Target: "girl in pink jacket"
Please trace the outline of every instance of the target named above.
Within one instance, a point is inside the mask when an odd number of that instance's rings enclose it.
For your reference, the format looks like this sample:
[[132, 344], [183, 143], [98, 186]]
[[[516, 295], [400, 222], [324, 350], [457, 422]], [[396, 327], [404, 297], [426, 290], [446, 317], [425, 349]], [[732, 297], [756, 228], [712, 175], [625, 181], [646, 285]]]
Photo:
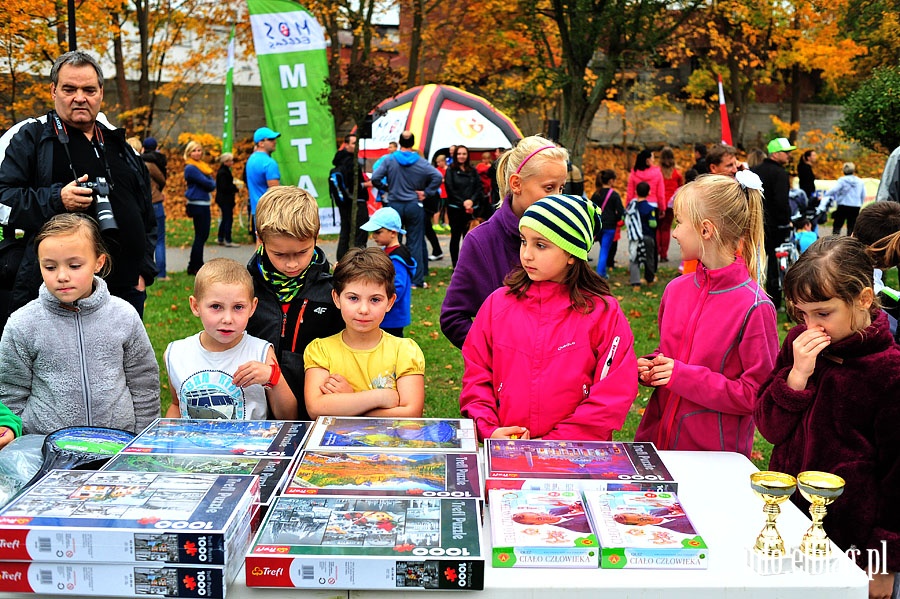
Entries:
[[474, 419], [480, 440], [487, 438], [537, 438], [571, 440], [611, 440], [612, 431], [621, 427], [637, 392], [637, 368], [630, 326], [606, 283], [586, 261], [599, 220], [594, 205], [580, 197], [554, 194], [538, 201], [526, 210], [519, 222], [521, 267], [506, 277], [505, 285], [491, 294], [480, 309], [462, 348], [465, 369], [460, 400], [462, 416]]
[[735, 451], [750, 456], [754, 435], [753, 410], [758, 389], [772, 371], [779, 346], [775, 307], [760, 286], [764, 275], [762, 185], [755, 173], [742, 170], [736, 179], [719, 175], [705, 175], [681, 188], [674, 198], [674, 212], [677, 225], [671, 236], [679, 242], [684, 260], [700, 260], [696, 272], [676, 278], [665, 288], [659, 311], [660, 344], [655, 353], [638, 359], [640, 384], [655, 387], [635, 436], [636, 441], [653, 441], [659, 449]]

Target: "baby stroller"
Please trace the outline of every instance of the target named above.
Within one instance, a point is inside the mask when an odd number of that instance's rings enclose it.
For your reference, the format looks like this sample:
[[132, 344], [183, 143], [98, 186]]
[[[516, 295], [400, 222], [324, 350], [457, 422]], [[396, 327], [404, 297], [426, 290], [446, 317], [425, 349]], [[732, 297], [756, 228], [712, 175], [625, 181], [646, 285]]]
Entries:
[[791, 219], [794, 224], [802, 217], [806, 217], [812, 225], [812, 230], [818, 233], [818, 224], [824, 224], [827, 220], [828, 212], [833, 200], [826, 197], [822, 191], [817, 190], [810, 199], [802, 189], [791, 189], [789, 196], [789, 200], [792, 214]]
[[800, 258], [800, 252], [796, 237], [793, 230], [793, 226], [788, 227], [781, 228], [786, 230], [785, 241], [779, 245], [774, 250], [778, 265], [779, 289], [783, 289], [783, 283], [787, 270]]

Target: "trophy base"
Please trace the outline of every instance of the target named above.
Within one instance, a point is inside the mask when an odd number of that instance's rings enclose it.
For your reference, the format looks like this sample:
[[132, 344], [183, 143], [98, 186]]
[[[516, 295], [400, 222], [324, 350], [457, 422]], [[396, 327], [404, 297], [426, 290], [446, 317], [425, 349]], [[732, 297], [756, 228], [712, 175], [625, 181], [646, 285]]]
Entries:
[[812, 575], [819, 575], [836, 571], [839, 565], [838, 559], [838, 555], [832, 554], [828, 556], [819, 557], [809, 556], [802, 552], [798, 548], [793, 551], [794, 559], [794, 564], [797, 569], [804, 571]]
[[789, 555], [778, 557], [773, 557], [762, 555], [756, 552], [753, 547], [746, 547], [747, 565], [758, 574], [764, 576], [784, 574], [793, 572], [794, 559]]

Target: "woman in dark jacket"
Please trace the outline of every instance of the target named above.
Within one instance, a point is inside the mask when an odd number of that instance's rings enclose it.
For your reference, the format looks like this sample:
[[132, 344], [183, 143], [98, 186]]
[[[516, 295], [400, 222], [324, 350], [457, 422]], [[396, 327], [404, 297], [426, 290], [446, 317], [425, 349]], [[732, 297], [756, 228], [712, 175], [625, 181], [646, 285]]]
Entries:
[[209, 236], [211, 221], [210, 208], [211, 202], [210, 193], [215, 190], [216, 184], [211, 166], [202, 161], [204, 151], [203, 146], [195, 141], [191, 141], [187, 144], [184, 154], [185, 161], [184, 176], [187, 186], [185, 194], [187, 199], [186, 213], [193, 220], [194, 236], [187, 269], [188, 274], [195, 275], [203, 265], [203, 251], [204, 245]]
[[469, 159], [469, 152], [466, 146], [461, 145], [456, 147], [451, 165], [447, 170], [445, 177], [445, 183], [447, 194], [447, 213], [451, 231], [450, 250], [452, 264], [455, 268], [458, 257], [460, 242], [467, 232], [471, 220], [478, 215], [485, 200], [482, 183], [479, 174], [471, 165]]
[[216, 202], [220, 209], [221, 217], [217, 238], [218, 245], [229, 247], [239, 247], [240, 244], [232, 242], [233, 211], [235, 206], [235, 200], [238, 189], [235, 183], [231, 169], [234, 162], [233, 154], [226, 152], [219, 157], [220, 166], [216, 175]]

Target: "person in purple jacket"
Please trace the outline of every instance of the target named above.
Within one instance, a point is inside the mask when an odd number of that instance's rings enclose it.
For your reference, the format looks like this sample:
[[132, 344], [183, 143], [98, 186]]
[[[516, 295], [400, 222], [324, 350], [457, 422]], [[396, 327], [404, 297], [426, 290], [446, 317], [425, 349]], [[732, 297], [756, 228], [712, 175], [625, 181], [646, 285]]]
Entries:
[[659, 346], [654, 353], [637, 359], [640, 383], [654, 389], [635, 435], [635, 441], [653, 441], [660, 450], [738, 451], [749, 457], [753, 445], [754, 431], [753, 412], [758, 388], [770, 374], [778, 349], [775, 307], [758, 282], [764, 272], [762, 183], [752, 171], [741, 171], [737, 179], [721, 175], [705, 175], [682, 187], [675, 196], [674, 209], [677, 225], [672, 236], [679, 242], [684, 260], [699, 260], [696, 272], [672, 280], [665, 289], [659, 308]]
[[468, 233], [463, 244], [442, 306], [440, 320], [442, 332], [455, 346], [461, 349], [475, 316], [487, 297], [503, 285], [504, 277], [519, 264], [520, 237], [518, 223], [527, 208], [543, 197], [560, 192], [566, 181], [568, 154], [567, 150], [540, 136], [532, 136], [521, 139], [516, 146], [502, 155], [497, 162], [497, 175], [501, 204], [489, 219]]

